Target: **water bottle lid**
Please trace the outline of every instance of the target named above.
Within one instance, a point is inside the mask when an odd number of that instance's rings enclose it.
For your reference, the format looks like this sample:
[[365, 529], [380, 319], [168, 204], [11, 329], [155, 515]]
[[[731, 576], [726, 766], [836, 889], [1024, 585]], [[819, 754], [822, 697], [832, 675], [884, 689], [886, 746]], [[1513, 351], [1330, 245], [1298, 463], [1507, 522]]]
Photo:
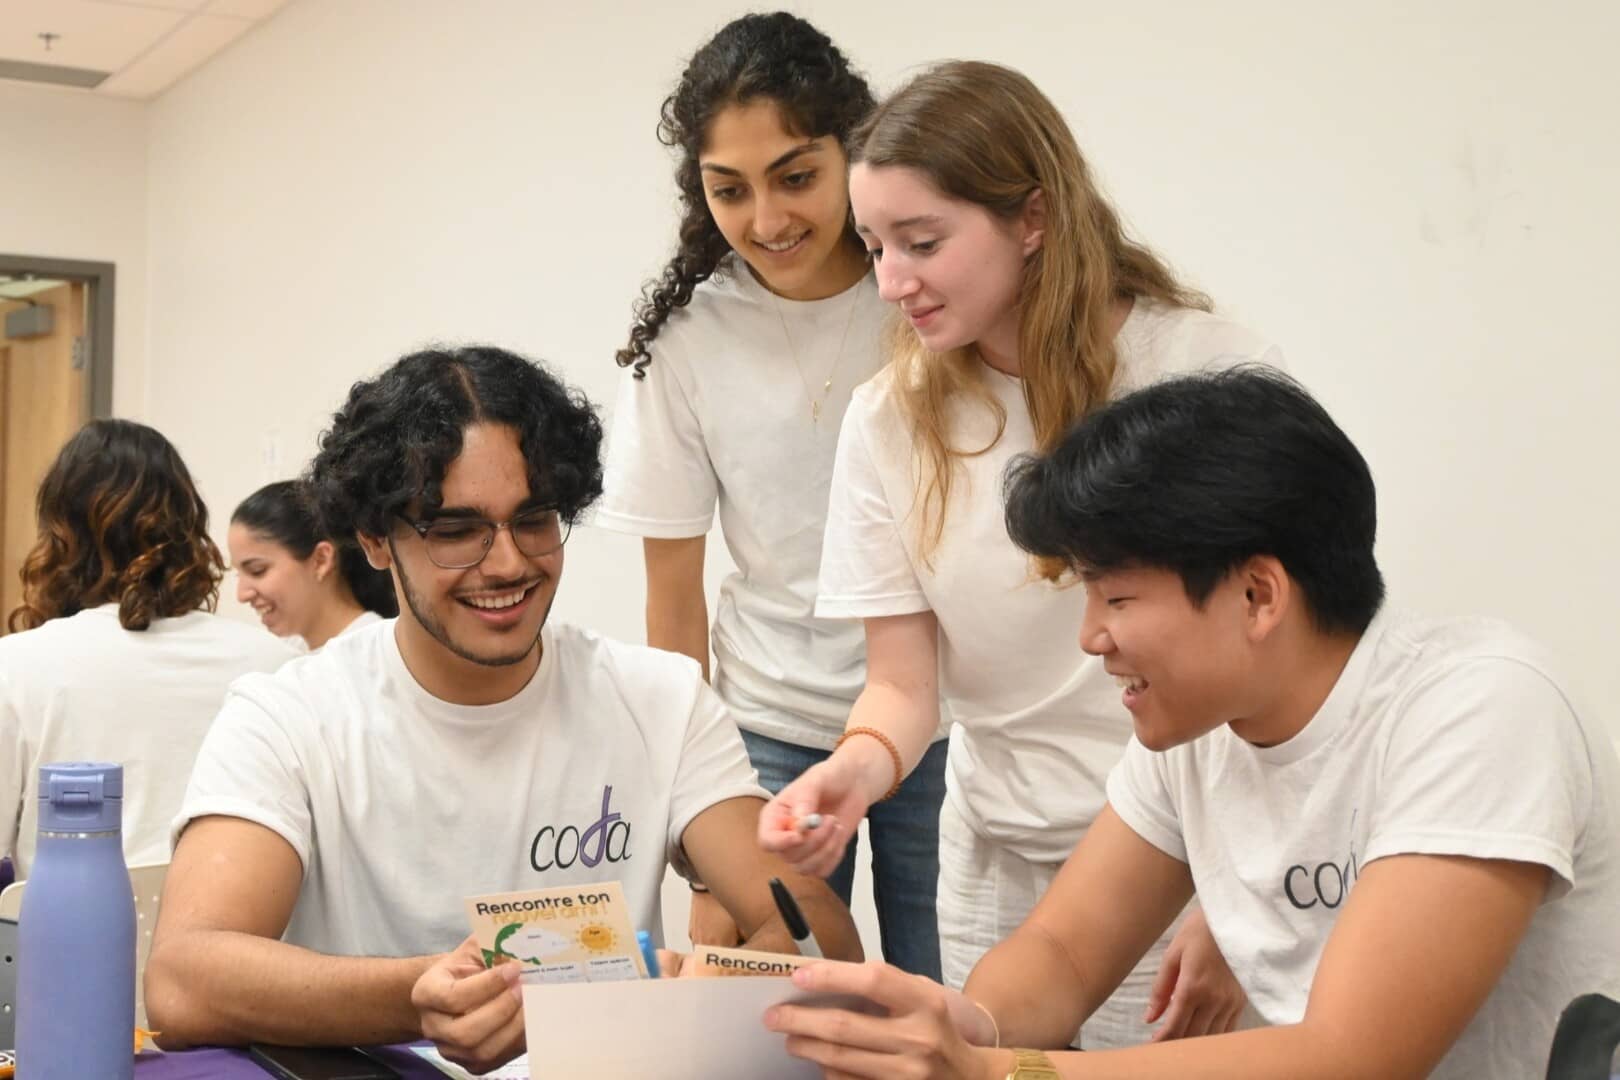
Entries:
[[123, 766], [111, 763], [67, 762], [40, 766], [39, 778], [39, 830], [54, 832], [104, 832], [121, 830], [123, 783]]

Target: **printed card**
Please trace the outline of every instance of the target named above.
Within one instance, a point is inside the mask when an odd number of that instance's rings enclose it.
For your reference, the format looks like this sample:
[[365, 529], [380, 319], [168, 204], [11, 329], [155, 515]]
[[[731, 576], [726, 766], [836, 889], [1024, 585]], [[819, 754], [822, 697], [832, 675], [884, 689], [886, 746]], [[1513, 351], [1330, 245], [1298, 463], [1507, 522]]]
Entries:
[[470, 922], [487, 967], [502, 963], [523, 964], [522, 982], [544, 984], [619, 981], [646, 977], [621, 885], [611, 882], [587, 885], [550, 888], [467, 898], [465, 902]]
[[692, 957], [700, 966], [704, 975], [723, 976], [789, 976], [794, 969], [810, 962], [812, 958], [794, 954], [782, 954], [750, 951], [716, 946], [700, 945], [694, 946]]

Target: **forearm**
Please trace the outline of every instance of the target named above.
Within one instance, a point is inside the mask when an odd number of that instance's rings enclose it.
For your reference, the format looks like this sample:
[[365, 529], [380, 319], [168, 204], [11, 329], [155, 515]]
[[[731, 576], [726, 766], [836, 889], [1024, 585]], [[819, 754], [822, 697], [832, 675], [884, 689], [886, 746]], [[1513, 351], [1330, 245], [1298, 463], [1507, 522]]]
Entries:
[[153, 1028], [164, 1033], [161, 1042], [168, 1050], [197, 1045], [237, 1045], [260, 1042], [294, 1045], [366, 1045], [405, 1041], [421, 1037], [417, 1013], [411, 1003], [411, 987], [437, 957], [379, 958], [329, 956], [271, 939], [238, 932], [195, 930], [163, 942], [150, 959], [146, 973], [146, 1005]]
[[646, 638], [649, 646], [689, 656], [698, 662], [706, 682], [709, 678], [709, 633], [706, 607], [700, 595], [695, 602], [676, 603], [649, 595], [646, 611]]
[[710, 675], [709, 628], [703, 576], [704, 539], [700, 537], [684, 540], [644, 540], [647, 577], [645, 618], [647, 645], [686, 655], [699, 662], [706, 682]]
[[1039, 929], [1027, 923], [986, 953], [973, 969], [963, 989], [965, 995], [988, 1010], [995, 1021], [1002, 1045], [1038, 1048], [1066, 1048], [1081, 1024], [1106, 998], [1106, 990], [1089, 986], [1059, 945]]
[[[892, 741], [901, 758], [901, 779], [909, 775], [929, 748], [939, 727], [940, 717], [937, 693], [930, 686], [925, 692], [870, 681], [857, 698], [846, 724], [846, 730], [862, 727], [878, 730]], [[879, 740], [869, 737], [856, 737], [845, 742], [835, 753], [856, 768], [869, 803], [875, 802], [887, 794], [895, 779], [893, 759]]]
[[[1307, 1024], [1263, 1028], [1195, 1039], [1143, 1044], [1118, 1051], [1048, 1053], [1064, 1080], [1155, 1080], [1195, 1076], [1208, 1080], [1294, 1080], [1305, 1075], [1317, 1080], [1356, 1080], [1370, 1076], [1399, 1080], [1424, 1078], [1433, 1064], [1401, 1060], [1381, 1048], [1376, 1037], [1352, 1041]], [[1012, 1054], [1004, 1051], [981, 1051], [985, 1077], [1003, 1078], [1012, 1070]]]

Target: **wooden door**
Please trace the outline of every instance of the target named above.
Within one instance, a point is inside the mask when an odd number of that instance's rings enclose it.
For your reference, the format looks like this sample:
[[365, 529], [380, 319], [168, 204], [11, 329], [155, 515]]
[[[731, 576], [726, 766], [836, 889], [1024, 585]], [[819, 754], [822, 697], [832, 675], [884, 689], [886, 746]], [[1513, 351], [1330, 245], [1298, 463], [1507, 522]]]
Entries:
[[0, 301], [0, 633], [5, 633], [4, 621], [21, 600], [20, 567], [36, 538], [35, 501], [38, 484], [62, 446], [89, 418], [88, 363], [75, 365], [75, 342], [86, 359], [86, 284], [66, 283], [30, 296], [36, 304], [52, 306], [55, 324], [48, 335], [12, 340], [3, 335], [4, 314], [29, 305], [24, 301]]

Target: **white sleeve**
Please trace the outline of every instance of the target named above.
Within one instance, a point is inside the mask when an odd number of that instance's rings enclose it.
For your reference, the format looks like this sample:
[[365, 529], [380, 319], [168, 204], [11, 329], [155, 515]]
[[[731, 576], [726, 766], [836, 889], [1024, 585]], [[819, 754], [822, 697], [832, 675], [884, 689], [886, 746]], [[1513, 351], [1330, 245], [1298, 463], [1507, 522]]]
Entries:
[[1594, 805], [1593, 768], [1585, 734], [1566, 697], [1544, 674], [1517, 660], [1488, 658], [1467, 660], [1420, 689], [1403, 705], [1382, 762], [1377, 804], [1372, 809], [1366, 860], [1411, 853], [1522, 861], [1547, 866], [1556, 875], [1547, 898], [1563, 896], [1574, 883], [1574, 852]]
[[841, 426], [832, 479], [815, 611], [816, 617], [854, 619], [909, 614], [931, 609], [912, 564], [864, 430], [864, 414], [852, 406]]
[[27, 789], [27, 764], [32, 756], [23, 744], [20, 715], [10, 683], [0, 672], [0, 856], [16, 856], [19, 826], [22, 810], [22, 800]]
[[662, 539], [678, 539], [705, 535], [711, 527], [718, 495], [718, 481], [711, 462], [701, 424], [671, 359], [655, 351], [643, 379], [634, 378], [634, 369], [626, 369], [620, 382], [609, 439], [603, 496], [593, 513], [592, 523], [617, 532]]
[[767, 800], [770, 794], [760, 786], [756, 772], [749, 759], [739, 731], [718, 695], [700, 678], [695, 662], [690, 671], [698, 686], [672, 783], [667, 844], [668, 861], [683, 876], [691, 878], [694, 873], [686, 858], [681, 840], [691, 821], [709, 807], [731, 798], [750, 797]]
[[1178, 809], [1167, 774], [1165, 756], [1146, 749], [1133, 735], [1129, 740], [1122, 759], [1110, 772], [1106, 784], [1107, 801], [1125, 824], [1154, 847], [1185, 864], [1188, 858]]
[[247, 676], [233, 684], [222, 707], [203, 740], [180, 811], [170, 829], [171, 850], [190, 821], [203, 816], [218, 815], [250, 820], [279, 834], [294, 848], [307, 874], [313, 842], [312, 815], [305, 772], [295, 744], [284, 725], [244, 685], [262, 681], [267, 676]]

